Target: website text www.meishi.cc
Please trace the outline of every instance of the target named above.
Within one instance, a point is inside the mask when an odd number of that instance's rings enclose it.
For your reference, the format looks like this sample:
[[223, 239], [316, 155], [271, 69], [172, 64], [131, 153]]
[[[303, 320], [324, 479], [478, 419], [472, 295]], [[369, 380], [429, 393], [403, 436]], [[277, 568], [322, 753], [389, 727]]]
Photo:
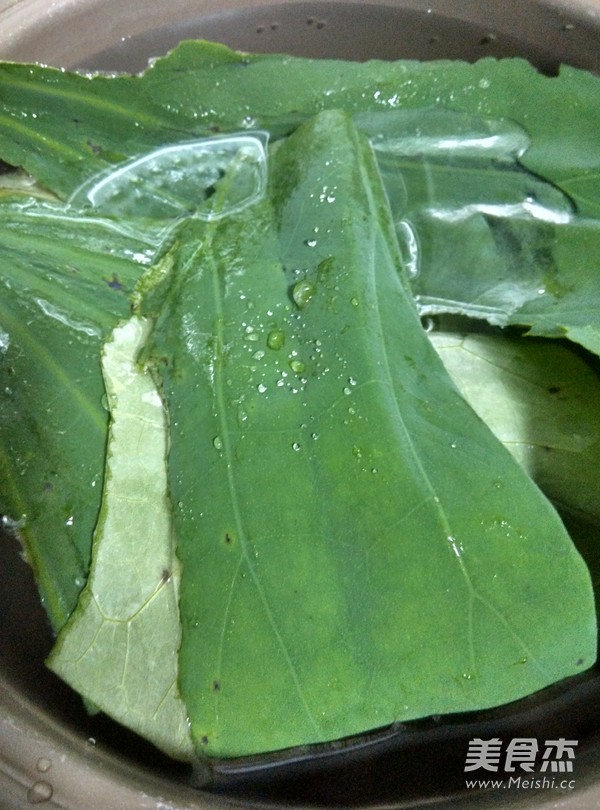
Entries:
[[575, 751], [579, 741], [565, 738], [549, 739], [542, 742], [535, 738], [513, 738], [505, 744], [499, 737], [487, 740], [476, 738], [469, 742], [464, 769], [465, 773], [465, 785], [467, 789], [478, 790], [510, 789], [517, 790], [552, 790], [569, 791], [575, 789], [574, 767]]

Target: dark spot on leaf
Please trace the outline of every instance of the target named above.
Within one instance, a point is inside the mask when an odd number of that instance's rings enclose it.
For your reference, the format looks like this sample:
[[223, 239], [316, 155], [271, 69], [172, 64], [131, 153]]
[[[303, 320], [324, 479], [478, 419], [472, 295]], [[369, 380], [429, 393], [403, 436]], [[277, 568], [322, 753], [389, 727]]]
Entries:
[[221, 689], [221, 684], [219, 680], [215, 680], [214, 682], [213, 680], [212, 688], [214, 692], [219, 692]]
[[94, 143], [90, 140], [87, 140], [87, 145], [90, 150], [93, 154], [98, 154], [102, 151], [102, 147], [99, 145]]
[[221, 127], [215, 124], [209, 127], [209, 130], [214, 133], [218, 133], [221, 132]]
[[579, 658], [576, 663], [577, 666], [581, 666], [585, 663], [584, 658]]
[[204, 746], [208, 745], [209, 741], [209, 740], [208, 736], [205, 735], [200, 738], [200, 743]]
[[52, 492], [54, 488], [53, 484], [51, 482], [47, 481], [43, 483], [43, 491], [46, 492]]
[[230, 534], [225, 532], [224, 541], [226, 545], [231, 545], [233, 541], [233, 540]]
[[551, 394], [556, 394], [560, 392], [560, 387], [556, 386], [552, 386], [548, 388], [548, 392]]
[[77, 118], [78, 117], [73, 117], [72, 120], [72, 122], [76, 124], [80, 124], [81, 123], [81, 119]]
[[109, 287], [109, 288], [117, 290], [123, 290], [123, 286], [115, 273], [114, 272], [111, 279], [104, 279]]
[[489, 33], [481, 38], [479, 44], [482, 45], [487, 45], [491, 44], [497, 40], [497, 36], [493, 33]]
[[166, 584], [169, 580], [171, 576], [171, 572], [169, 569], [165, 568], [162, 572], [161, 577], [161, 584]]

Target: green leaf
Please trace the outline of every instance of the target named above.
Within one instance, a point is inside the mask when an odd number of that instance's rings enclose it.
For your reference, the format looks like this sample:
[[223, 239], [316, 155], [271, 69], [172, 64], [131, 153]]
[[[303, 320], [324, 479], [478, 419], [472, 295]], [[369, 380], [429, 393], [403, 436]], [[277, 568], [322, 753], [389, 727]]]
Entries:
[[[600, 256], [597, 219], [600, 213], [600, 107], [599, 78], [566, 66], [557, 77], [542, 76], [524, 60], [482, 60], [478, 63], [401, 61], [356, 63], [237, 53], [208, 42], [184, 42], [168, 56], [157, 60], [142, 76], [83, 76], [30, 65], [0, 64], [0, 159], [25, 168], [59, 196], [76, 199], [112, 171], [121, 172], [132, 160], [180, 143], [187, 149], [198, 137], [261, 127], [277, 138], [292, 131], [299, 123], [322, 109], [341, 108], [359, 115], [388, 113], [387, 137], [416, 140], [421, 156], [409, 166], [402, 160], [399, 183], [408, 187], [408, 208], [399, 215], [415, 228], [423, 253], [423, 272], [414, 285], [424, 310], [486, 315], [492, 322], [528, 326], [533, 334], [568, 337], [597, 353], [600, 349], [597, 325], [600, 296], [595, 272]], [[501, 146], [512, 143], [512, 166], [498, 165], [495, 147], [465, 152], [470, 122], [481, 130], [482, 123]], [[446, 139], [454, 140], [456, 158], [443, 149], [443, 162], [437, 150], [446, 120]], [[438, 145], [428, 143], [427, 133], [434, 121]]]
[[488, 118], [509, 120], [524, 127], [533, 145], [522, 159], [527, 168], [565, 189], [577, 201], [584, 215], [597, 213], [600, 197], [595, 180], [600, 172], [598, 78], [583, 71], [565, 66], [558, 77], [545, 77], [522, 59], [484, 59], [474, 64], [456, 61], [347, 62], [237, 53], [214, 43], [191, 41], [180, 44], [170, 55], [159, 59], [141, 76], [83, 76], [38, 66], [7, 63], [0, 65], [0, 159], [25, 168], [59, 195], [68, 196], [82, 183], [105, 168], [160, 146], [215, 133], [262, 127], [277, 136], [290, 132], [303, 120], [324, 109], [341, 108], [351, 112], [433, 108], [447, 109]]
[[43, 603], [55, 628], [60, 628], [72, 610], [86, 578], [90, 558], [91, 538], [98, 512], [103, 473], [107, 423], [100, 360], [101, 344], [114, 324], [129, 313], [129, 295], [136, 279], [155, 251], [146, 238], [122, 225], [79, 216], [61, 206], [25, 198], [0, 203], [0, 389], [3, 393], [0, 411], [0, 512], [19, 535], [38, 582]]
[[563, 345], [545, 341], [523, 340], [474, 334], [466, 335], [434, 332], [429, 337], [453, 379], [468, 402], [550, 498], [563, 509], [579, 513], [591, 523], [600, 523], [600, 481], [596, 473], [600, 466], [600, 415], [598, 409], [600, 382], [597, 374], [585, 360]]
[[[129, 316], [130, 298], [142, 269], [153, 263], [132, 296], [134, 305], [156, 320], [151, 342], [143, 347], [169, 410], [168, 488], [182, 564], [180, 681], [196, 749], [213, 756], [234, 756], [343, 737], [401, 719], [493, 706], [524, 695], [591, 665], [595, 655], [595, 621], [588, 573], [551, 506], [458, 394], [420, 327], [408, 281], [422, 250], [418, 295], [446, 311], [486, 308], [539, 334], [568, 337], [599, 351], [597, 290], [600, 110], [597, 78], [572, 69], [544, 78], [523, 61], [347, 63], [238, 54], [208, 43], [186, 43], [138, 77], [79, 76], [37, 66], [0, 65], [0, 159], [31, 173], [39, 184], [11, 200], [24, 178], [0, 193], [0, 372], [5, 393], [0, 418], [0, 508], [23, 540], [55, 628], [69, 617], [88, 572], [92, 531], [98, 516], [107, 426], [99, 353], [116, 324]], [[152, 553], [145, 554], [139, 583], [122, 582], [129, 565], [112, 546], [123, 534], [133, 555], [132, 521], [125, 519], [115, 534], [102, 521], [95, 538], [93, 576], [53, 657], [57, 669], [108, 711], [177, 756], [189, 756], [173, 679], [177, 626], [171, 536], [151, 536], [165, 565], [158, 576]], [[217, 165], [214, 183], [201, 174], [197, 185], [157, 157], [188, 158], [206, 136], [261, 127], [274, 139], [269, 195], [261, 197], [262, 160], [252, 162], [242, 206], [235, 202], [243, 155]], [[412, 143], [413, 154], [379, 155], [393, 209], [402, 220], [394, 224], [371, 151], [348, 117], [351, 113], [370, 134]], [[448, 131], [461, 136], [446, 164], [413, 153], [424, 144], [418, 124], [439, 142]], [[108, 471], [141, 471], [127, 438], [111, 444]], [[147, 659], [170, 662], [145, 696], [137, 694]], [[121, 508], [120, 489], [108, 476], [102, 518]], [[492, 137], [494, 147], [483, 160], [468, 142], [472, 134]], [[468, 211], [474, 216], [426, 221], [441, 199], [445, 212]], [[497, 217], [484, 206], [518, 206], [514, 216]], [[444, 277], [427, 257], [438, 250], [450, 272]], [[172, 720], [163, 733], [151, 716], [164, 709]], [[402, 268], [395, 227], [410, 261]], [[371, 131], [368, 118], [379, 110], [387, 115]], [[137, 182], [144, 210], [128, 194]], [[170, 609], [151, 620], [163, 598]], [[156, 185], [146, 168], [166, 176]]]
[[145, 309], [157, 319], [149, 351], [170, 415], [169, 486], [182, 569], [180, 683], [197, 749], [211, 756], [229, 757], [336, 739], [409, 718], [488, 707], [511, 701], [591, 665], [595, 655], [595, 615], [589, 575], [551, 505], [459, 395], [424, 333], [405, 284], [389, 210], [370, 147], [343, 112], [328, 112], [303, 126], [272, 152], [270, 195], [250, 209], [212, 223], [189, 222], [179, 230], [167, 273], [159, 274], [161, 295], [147, 295]]
[[100, 515], [94, 538], [93, 557], [89, 578], [74, 612], [61, 632], [47, 665], [95, 705], [178, 759], [190, 759], [192, 752], [185, 709], [177, 691], [177, 655], [180, 633], [178, 606], [178, 564], [175, 556], [165, 462], [168, 443], [167, 421], [160, 397], [149, 374], [136, 366], [137, 355], [151, 326], [135, 316], [114, 330], [103, 351], [103, 370], [111, 416], [105, 484]]
[[525, 130], [511, 122], [440, 110], [423, 110], [359, 115], [356, 123], [370, 135], [377, 154], [411, 273], [412, 286], [421, 314], [457, 313], [486, 320], [497, 326], [517, 325], [527, 327], [531, 335], [568, 338], [599, 354], [600, 350], [600, 281], [600, 221], [579, 216], [572, 200], [554, 185], [524, 169], [519, 158], [530, 143]]

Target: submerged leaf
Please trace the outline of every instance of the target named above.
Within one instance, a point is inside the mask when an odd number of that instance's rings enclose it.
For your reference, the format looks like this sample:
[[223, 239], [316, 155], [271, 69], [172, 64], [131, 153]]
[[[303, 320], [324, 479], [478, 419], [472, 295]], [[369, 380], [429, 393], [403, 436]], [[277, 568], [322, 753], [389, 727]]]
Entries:
[[103, 350], [103, 370], [111, 416], [105, 484], [99, 521], [95, 533], [91, 571], [78, 605], [59, 636], [47, 665], [99, 708], [153, 742], [159, 748], [179, 759], [191, 758], [191, 751], [186, 710], [177, 693], [177, 655], [180, 633], [177, 599], [179, 575], [172, 531], [165, 462], [168, 440], [166, 414], [150, 375], [136, 366], [137, 355], [148, 333], [150, 325], [135, 316], [115, 330]]
[[[415, 226], [423, 251], [422, 274], [414, 286], [425, 311], [454, 312], [489, 317], [491, 323], [531, 326], [532, 334], [568, 337], [600, 353], [598, 281], [600, 193], [600, 97], [598, 76], [565, 66], [557, 77], [543, 76], [522, 59], [484, 59], [472, 65], [464, 62], [373, 61], [358, 63], [236, 53], [222, 46], [204, 42], [185, 42], [168, 55], [155, 61], [141, 76], [83, 76], [30, 65], [0, 64], [0, 159], [25, 168], [63, 199], [101, 182], [111, 172], [117, 175], [150, 153], [193, 146], [199, 137], [261, 127], [277, 137], [290, 133], [305, 119], [324, 109], [343, 109], [361, 117], [390, 115], [385, 136], [400, 143], [412, 138], [413, 166], [401, 166], [409, 186], [408, 210], [401, 215]], [[482, 122], [488, 134], [477, 157], [469, 121], [481, 135]], [[575, 214], [557, 228], [556, 215]], [[506, 151], [512, 152], [513, 167], [506, 166]], [[440, 147], [440, 137], [453, 146]]]
[[144, 236], [121, 225], [81, 216], [60, 206], [24, 198], [3, 201], [0, 208], [0, 384], [3, 399], [0, 411], [0, 511], [18, 533], [34, 571], [44, 605], [55, 629], [61, 627], [74, 607], [88, 572], [92, 534], [97, 518], [103, 477], [107, 422], [100, 362], [101, 344], [114, 324], [129, 313], [129, 294], [139, 274], [156, 249]]
[[[272, 151], [270, 197], [244, 212], [206, 226], [191, 221], [179, 231], [168, 275], [160, 275], [162, 295], [147, 298], [146, 309], [158, 318], [149, 350], [171, 417], [169, 479], [182, 570], [180, 684], [197, 750], [213, 756], [229, 757], [336, 739], [408, 718], [494, 706], [515, 699], [591, 665], [595, 655], [595, 617], [589, 575], [550, 504], [458, 394], [424, 334], [402, 276], [390, 214], [370, 148], [342, 112], [320, 114]], [[547, 609], [558, 600], [561, 612]]]
[[[155, 321], [149, 340], [136, 318], [127, 325], [128, 354], [106, 376], [110, 388], [125, 370], [135, 383], [116, 397], [101, 519], [95, 535], [92, 575], [51, 659], [52, 667], [95, 703], [178, 758], [190, 757], [186, 712], [196, 751], [224, 758], [344, 737], [403, 719], [493, 706], [516, 699], [593, 664], [596, 627], [589, 575], [551, 505], [461, 398], [421, 329], [409, 283], [435, 309], [480, 315], [485, 308], [542, 335], [568, 336], [599, 353], [597, 265], [599, 250], [600, 109], [597, 78], [568, 68], [551, 80], [521, 61], [350, 63], [240, 54], [206, 43], [185, 43], [138, 77], [86, 77], [37, 66], [0, 65], [0, 159], [31, 173], [40, 184], [28, 192], [19, 179], [0, 199], [0, 361], [4, 396], [0, 419], [0, 508], [23, 539], [55, 629], [70, 615], [88, 573], [91, 535], [99, 510], [107, 427], [99, 354], [114, 326], [128, 316], [132, 291], [142, 270], [152, 263], [133, 296], [134, 307]], [[205, 136], [260, 127], [279, 140], [271, 149], [270, 191], [262, 195], [263, 161], [254, 161], [243, 189], [240, 155], [195, 182], [187, 152]], [[128, 424], [127, 396], [144, 397], [155, 417], [159, 412], [154, 386], [132, 361], [138, 347], [149, 362], [169, 416], [168, 457], [163, 422], [133, 418], [152, 459], [153, 478]], [[371, 150], [349, 116], [371, 135], [395, 143], [392, 157], [378, 150], [387, 197]], [[182, 562], [180, 654], [176, 577], [171, 518]], [[124, 500], [131, 473], [146, 494]], [[408, 260], [404, 269], [398, 250], [399, 233]], [[182, 177], [174, 168], [185, 152]]]
[[581, 218], [572, 199], [554, 185], [523, 168], [521, 161], [531, 143], [527, 133], [513, 122], [489, 119], [442, 110], [403, 111], [358, 115], [357, 124], [370, 135], [375, 148], [411, 272], [411, 283], [421, 314], [456, 313], [482, 319], [496, 326], [518, 325], [527, 327], [531, 335], [566, 337], [600, 354], [600, 254], [600, 219]]

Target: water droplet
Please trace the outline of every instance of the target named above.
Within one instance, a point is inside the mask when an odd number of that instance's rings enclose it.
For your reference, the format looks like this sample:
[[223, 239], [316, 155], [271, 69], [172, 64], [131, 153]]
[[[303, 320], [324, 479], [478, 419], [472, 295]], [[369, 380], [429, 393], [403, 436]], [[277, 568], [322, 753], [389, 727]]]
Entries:
[[362, 458], [362, 452], [361, 448], [355, 445], [354, 445], [352, 449], [352, 452], [354, 456], [358, 459]]
[[316, 286], [311, 282], [303, 279], [295, 284], [292, 291], [292, 298], [299, 309], [303, 309], [314, 296], [316, 293]]
[[350, 395], [351, 393], [351, 389], [347, 386], [343, 388], [343, 391], [344, 395]]
[[298, 451], [299, 451], [301, 446], [300, 445], [298, 442], [294, 442], [292, 445], [292, 449], [297, 452]]
[[317, 240], [315, 239], [309, 239], [304, 241], [305, 245], [311, 248], [313, 248], [317, 246]]
[[280, 329], [270, 331], [267, 337], [267, 347], [273, 350], [278, 350], [282, 348], [285, 343], [285, 333]]
[[41, 773], [46, 773], [51, 769], [52, 765], [52, 761], [45, 757], [43, 757], [37, 760], [36, 769]]
[[319, 435], [320, 434], [312, 432], [311, 437], [313, 440], [317, 440], [319, 437]]
[[259, 393], [265, 393], [267, 390], [267, 386], [262, 383], [261, 383], [257, 385], [257, 389]]
[[251, 356], [256, 360], [260, 360], [264, 358], [265, 354], [266, 353], [262, 350], [258, 350]]
[[354, 295], [351, 299], [351, 305], [354, 307], [358, 307], [359, 305], [359, 298], [355, 296]]
[[301, 360], [293, 359], [289, 363], [290, 368], [297, 374], [301, 374], [306, 369], [304, 364]]
[[27, 793], [27, 798], [30, 804], [38, 804], [46, 802], [52, 798], [53, 792], [52, 786], [49, 782], [43, 781], [39, 781], [30, 787]]
[[70, 516], [69, 516], [65, 522], [65, 525], [68, 526], [72, 526], [74, 522], [74, 516], [72, 515]]
[[349, 385], [354, 386], [356, 386], [357, 382], [355, 378], [351, 377], [349, 377], [348, 380]]
[[463, 672], [462, 674], [462, 678], [465, 680], [469, 681], [473, 679], [473, 677], [472, 673], [467, 672]]
[[452, 441], [450, 444], [450, 448], [455, 449], [456, 449], [457, 445], [457, 443], [456, 441]]

